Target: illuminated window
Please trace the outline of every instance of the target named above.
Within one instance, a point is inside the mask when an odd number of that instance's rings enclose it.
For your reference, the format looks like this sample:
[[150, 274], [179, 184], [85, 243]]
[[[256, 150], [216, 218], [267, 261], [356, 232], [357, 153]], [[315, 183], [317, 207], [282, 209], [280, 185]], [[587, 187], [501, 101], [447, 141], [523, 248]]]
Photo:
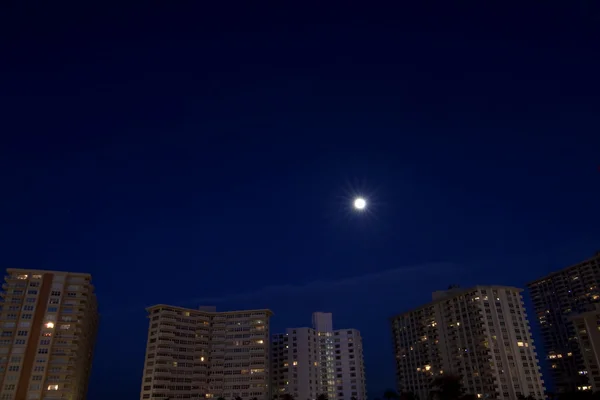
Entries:
[[428, 371], [432, 368], [431, 367], [430, 365], [425, 365], [425, 370]]
[[518, 347], [523, 347], [524, 345], [524, 343], [520, 341], [518, 342], [517, 343]]
[[297, 366], [298, 364], [298, 362], [297, 361], [293, 361], [293, 366]]
[[178, 364], [175, 360], [175, 362], [173, 362], [173, 366], [176, 367], [178, 366]]
[[53, 385], [48, 385], [47, 390], [58, 390], [58, 385], [56, 384], [51, 384]]
[[60, 329], [65, 330], [66, 330], [70, 329], [71, 325], [69, 324], [62, 324], [61, 326], [60, 324]]
[[40, 274], [34, 274], [33, 276], [32, 274], [32, 279], [41, 279], [42, 277], [42, 275]]
[[200, 357], [200, 361], [203, 362], [204, 362], [204, 357], [202, 357], [204, 356]]
[[52, 322], [47, 322], [45, 325], [46, 328], [50, 329], [54, 328], [54, 323]]
[[24, 280], [28, 278], [28, 275], [24, 274], [22, 275], [17, 275], [17, 279]]
[[[283, 365], [284, 367], [288, 367], [289, 365], [288, 361], [287, 363], [286, 361]], [[316, 366], [316, 363], [315, 364]]]
[[261, 338], [260, 340], [256, 340], [256, 343], [259, 344], [264, 344], [264, 342]]

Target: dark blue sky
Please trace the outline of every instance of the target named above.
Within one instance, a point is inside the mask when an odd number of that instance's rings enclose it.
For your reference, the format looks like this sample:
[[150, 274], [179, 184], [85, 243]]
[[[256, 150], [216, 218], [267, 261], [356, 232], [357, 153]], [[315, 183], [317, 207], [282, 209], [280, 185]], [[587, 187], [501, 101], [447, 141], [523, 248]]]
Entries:
[[[214, 304], [221, 310], [266, 307], [274, 310], [273, 331], [309, 324], [312, 311], [333, 311], [335, 327], [360, 329], [363, 334], [369, 393], [374, 397], [395, 384], [388, 317], [430, 300], [430, 293], [454, 283], [523, 285], [529, 280], [592, 255], [600, 246], [600, 59], [598, 7], [587, 1], [522, 6], [493, 2], [445, 2], [372, 9], [324, 2], [293, 8], [280, 4], [234, 3], [223, 9], [209, 8], [202, 2], [147, 4], [117, 8], [2, 6], [0, 81], [0, 261], [3, 266], [92, 272], [102, 315], [89, 398], [135, 399], [139, 393], [147, 329], [144, 307], [158, 302], [187, 306]], [[354, 215], [347, 209], [353, 193], [364, 193], [372, 203], [370, 215]]]

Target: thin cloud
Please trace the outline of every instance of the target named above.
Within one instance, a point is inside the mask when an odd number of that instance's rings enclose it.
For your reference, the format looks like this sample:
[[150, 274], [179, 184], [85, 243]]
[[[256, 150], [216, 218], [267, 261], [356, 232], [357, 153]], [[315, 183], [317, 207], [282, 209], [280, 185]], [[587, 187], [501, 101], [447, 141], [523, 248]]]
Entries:
[[319, 280], [297, 285], [287, 284], [268, 286], [258, 290], [241, 293], [237, 293], [216, 297], [198, 298], [185, 300], [176, 304], [212, 304], [261, 298], [266, 296], [283, 295], [295, 295], [325, 291], [342, 290], [357, 286], [363, 286], [397, 282], [401, 279], [406, 279], [406, 275], [410, 273], [427, 273], [453, 270], [457, 270], [457, 265], [450, 263], [429, 263], [413, 266], [396, 268], [379, 272], [344, 278], [336, 280]]
[[[193, 298], [180, 301], [171, 301], [167, 299], [161, 303], [179, 306], [196, 305], [215, 305], [226, 302], [242, 302], [267, 297], [298, 296], [312, 294], [320, 292], [331, 292], [337, 290], [347, 290], [357, 287], [364, 287], [370, 285], [375, 287], [388, 284], [399, 284], [407, 280], [409, 273], [413, 279], [416, 275], [447, 272], [457, 272], [459, 268], [458, 264], [448, 263], [428, 263], [418, 265], [396, 268], [383, 271], [348, 277], [335, 280], [318, 280], [297, 285], [286, 284], [267, 286], [257, 290], [240, 293], [232, 293], [217, 297]], [[143, 314], [143, 310], [152, 304], [147, 304], [118, 310], [119, 315], [136, 312]], [[112, 317], [114, 309], [102, 313], [102, 317]]]

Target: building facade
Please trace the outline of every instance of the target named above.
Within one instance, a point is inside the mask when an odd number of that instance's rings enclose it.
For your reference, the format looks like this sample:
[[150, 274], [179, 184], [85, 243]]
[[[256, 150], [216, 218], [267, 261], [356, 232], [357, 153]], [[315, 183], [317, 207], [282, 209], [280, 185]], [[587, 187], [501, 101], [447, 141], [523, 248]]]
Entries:
[[[588, 329], [579, 327], [590, 323], [589, 319], [595, 309], [595, 304], [600, 304], [600, 251], [594, 257], [544, 277], [528, 284], [538, 323], [541, 331], [550, 372], [557, 392], [562, 393], [580, 390], [596, 390], [600, 385], [600, 374], [598, 357], [591, 363], [590, 358], [594, 353], [590, 346]], [[578, 317], [579, 313], [586, 316]]]
[[190, 309], [160, 304], [147, 309], [150, 321], [140, 399], [175, 399], [219, 398], [232, 399], [240, 396], [243, 400], [253, 399], [267, 400], [269, 396], [269, 320], [272, 314], [271, 310], [251, 310], [224, 312], [217, 312], [215, 308], [205, 307], [198, 309]]
[[76, 400], [85, 399], [91, 370], [92, 357], [98, 326], [97, 302], [90, 274], [37, 270], [8, 269], [3, 286], [0, 320], [1, 327], [0, 340], [0, 379], [1, 383], [0, 400], [45, 399], [66, 398]]
[[453, 288], [447, 291], [434, 292], [432, 302], [413, 310], [393, 317], [391, 321], [397, 370], [397, 383], [399, 392], [411, 392], [423, 399], [428, 398], [431, 382], [437, 377], [444, 375], [460, 376], [466, 392], [480, 398], [516, 400], [520, 395], [544, 399], [544, 387], [527, 317], [520, 293], [521, 289], [499, 286], [477, 286], [469, 289]]
[[313, 313], [313, 328], [288, 328], [284, 334], [273, 335], [271, 346], [272, 355], [271, 360], [272, 380], [271, 378], [272, 399], [282, 398], [287, 394], [291, 395], [298, 400], [315, 400], [319, 394], [327, 394], [330, 400], [366, 400], [366, 387], [363, 356], [362, 339], [358, 330], [354, 329], [345, 329], [333, 330], [331, 313]]

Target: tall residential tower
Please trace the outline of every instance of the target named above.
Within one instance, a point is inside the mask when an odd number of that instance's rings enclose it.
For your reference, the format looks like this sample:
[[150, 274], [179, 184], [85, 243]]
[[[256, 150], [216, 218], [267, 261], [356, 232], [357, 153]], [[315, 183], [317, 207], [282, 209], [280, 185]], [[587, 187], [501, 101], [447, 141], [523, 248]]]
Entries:
[[595, 309], [600, 303], [600, 251], [594, 257], [544, 277], [528, 284], [529, 289], [542, 335], [550, 370], [556, 389], [560, 393], [582, 390], [600, 391], [600, 362], [593, 344], [593, 340], [600, 325], [600, 319], [595, 319], [600, 313]]
[[541, 399], [544, 395], [544, 388], [526, 314], [520, 293], [521, 289], [499, 286], [477, 286], [469, 289], [452, 288], [447, 291], [435, 292], [431, 303], [392, 318], [392, 331], [394, 340], [398, 387], [399, 391], [416, 393], [422, 399], [427, 399], [431, 381], [437, 377], [450, 374], [462, 377], [462, 383], [467, 392], [480, 398], [515, 399], [520, 395]]
[[285, 334], [274, 335], [272, 339], [272, 391], [273, 399], [281, 398], [288, 394], [299, 400], [315, 400], [319, 394], [327, 394], [329, 399], [344, 400], [366, 400], [366, 389], [363, 356], [362, 339], [358, 330], [354, 329], [343, 329], [333, 330], [331, 313], [313, 313], [313, 328], [288, 328]]
[[86, 396], [98, 323], [97, 301], [89, 274], [36, 270], [8, 269], [3, 286], [0, 320], [1, 327], [0, 340], [0, 399], [7, 400], [66, 398], [76, 400], [84, 400]]
[[256, 397], [260, 400], [267, 400], [269, 396], [269, 319], [273, 313], [269, 310], [251, 310], [224, 312], [216, 312], [215, 307], [202, 307], [198, 309], [190, 309], [160, 304], [147, 309], [150, 321], [140, 399], [162, 399], [175, 398], [180, 399], [215, 398], [222, 397], [228, 399], [240, 397], [244, 400], [249, 400]]

